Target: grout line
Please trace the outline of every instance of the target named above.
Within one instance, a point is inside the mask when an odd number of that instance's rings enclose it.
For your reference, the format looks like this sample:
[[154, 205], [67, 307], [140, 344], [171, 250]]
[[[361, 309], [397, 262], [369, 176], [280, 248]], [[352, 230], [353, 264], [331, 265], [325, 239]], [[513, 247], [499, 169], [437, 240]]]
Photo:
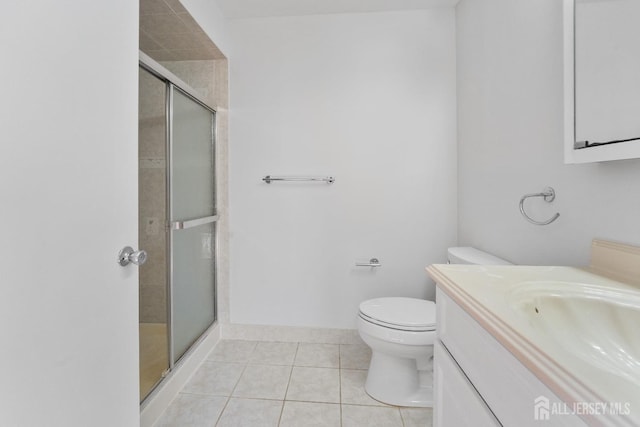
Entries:
[[192, 392], [188, 392], [180, 391], [179, 394], [192, 396], [205, 397], [218, 397], [216, 398], [225, 397], [229, 397], [225, 394], [212, 394], [208, 393]]
[[231, 398], [231, 396], [227, 396], [227, 399], [222, 409], [222, 410], [215, 421], [214, 426], [217, 426], [229, 403]]
[[402, 410], [401, 412], [400, 407], [397, 407], [400, 417], [402, 424], [403, 427], [405, 427], [405, 422], [404, 418], [402, 414]]
[[340, 405], [340, 403], [338, 402], [330, 402], [319, 400], [310, 400], [290, 399], [285, 400], [288, 402], [305, 403], [319, 404], [332, 405]]
[[280, 415], [278, 421], [278, 426], [279, 426], [282, 420], [282, 416], [284, 411], [284, 408], [288, 392], [289, 386], [291, 382], [292, 377], [292, 373], [297, 355], [299, 347], [299, 343], [296, 343], [296, 348], [294, 356], [292, 363], [290, 367], [289, 377], [283, 398], [282, 403], [282, 407], [280, 413]]
[[[296, 366], [292, 363], [289, 375], [289, 379], [287, 383], [287, 388], [286, 386], [285, 394], [283, 400], [287, 401], [287, 396], [290, 384], [291, 384], [291, 382], [293, 374], [293, 368]], [[297, 356], [298, 349], [299, 347], [299, 343], [297, 343], [296, 350], [294, 357], [294, 363]]]
[[[244, 367], [234, 386], [230, 392], [226, 402], [216, 421], [214, 425], [218, 424], [228, 406], [229, 403], [235, 390], [246, 370], [248, 366], [250, 357], [253, 352], [254, 352], [257, 345], [254, 346], [247, 356], [247, 361], [244, 362]], [[216, 348], [214, 347], [212, 351]]]
[[343, 412], [342, 391], [342, 364], [341, 351], [342, 345], [341, 343], [338, 347], [338, 364], [339, 372], [340, 400], [340, 408], [339, 415], [340, 427], [342, 427], [343, 423]]
[[275, 398], [251, 397], [245, 397], [233, 396], [232, 398], [240, 400], [251, 400], [264, 401], [277, 402], [281, 402], [284, 400]]
[[296, 348], [293, 359], [291, 364], [292, 366], [296, 366], [296, 361], [298, 353], [300, 346], [300, 342], [297, 342], [296, 344]]

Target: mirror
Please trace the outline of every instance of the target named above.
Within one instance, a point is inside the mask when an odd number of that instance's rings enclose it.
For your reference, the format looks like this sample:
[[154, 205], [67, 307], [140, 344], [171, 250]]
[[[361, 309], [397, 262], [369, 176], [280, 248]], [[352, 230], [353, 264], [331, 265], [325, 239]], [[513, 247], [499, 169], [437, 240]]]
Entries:
[[564, 20], [565, 34], [565, 163], [580, 163], [632, 158], [640, 158], [640, 53], [640, 0], [565, 0]]

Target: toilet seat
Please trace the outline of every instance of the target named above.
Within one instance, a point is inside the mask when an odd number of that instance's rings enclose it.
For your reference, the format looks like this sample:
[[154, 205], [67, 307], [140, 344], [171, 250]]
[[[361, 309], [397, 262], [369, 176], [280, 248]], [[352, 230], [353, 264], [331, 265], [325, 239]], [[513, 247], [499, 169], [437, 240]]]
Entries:
[[366, 321], [383, 327], [405, 331], [419, 332], [434, 331], [436, 328], [436, 323], [435, 302], [413, 298], [395, 297], [387, 297], [368, 300], [360, 304], [359, 316]]

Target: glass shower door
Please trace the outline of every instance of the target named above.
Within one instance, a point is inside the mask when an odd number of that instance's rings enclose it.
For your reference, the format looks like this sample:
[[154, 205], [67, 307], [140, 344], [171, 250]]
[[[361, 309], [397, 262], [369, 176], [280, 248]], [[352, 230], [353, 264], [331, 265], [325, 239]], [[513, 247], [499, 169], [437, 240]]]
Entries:
[[215, 165], [214, 146], [215, 112], [170, 84], [170, 127], [169, 202], [170, 232], [169, 236], [171, 289], [172, 361], [177, 362], [189, 348], [215, 321], [215, 276], [216, 222]]
[[161, 380], [169, 368], [169, 354], [167, 308], [167, 246], [165, 226], [167, 220], [166, 211], [166, 145], [167, 141], [166, 128], [166, 82], [141, 67], [139, 73], [139, 245], [148, 252], [148, 261], [139, 267], [139, 302], [140, 374], [140, 400], [144, 399]]

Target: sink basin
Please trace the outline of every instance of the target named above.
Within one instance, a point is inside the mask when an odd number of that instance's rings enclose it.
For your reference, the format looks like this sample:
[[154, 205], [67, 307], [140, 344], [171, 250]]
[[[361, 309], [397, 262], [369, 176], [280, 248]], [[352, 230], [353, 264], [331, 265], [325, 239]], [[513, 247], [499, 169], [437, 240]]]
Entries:
[[620, 289], [583, 283], [551, 281], [528, 281], [513, 286], [505, 295], [511, 307], [528, 326], [554, 341], [565, 351], [596, 368], [622, 378], [636, 385], [640, 385], [640, 303], [640, 292], [632, 289]]

